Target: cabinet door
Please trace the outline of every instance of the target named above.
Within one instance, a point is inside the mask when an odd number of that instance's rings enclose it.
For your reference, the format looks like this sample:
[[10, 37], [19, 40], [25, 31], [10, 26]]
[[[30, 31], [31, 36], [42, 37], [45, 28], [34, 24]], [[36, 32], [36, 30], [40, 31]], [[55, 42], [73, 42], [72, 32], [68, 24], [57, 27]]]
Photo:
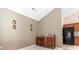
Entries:
[[79, 36], [75, 36], [75, 44], [78, 45], [79, 45]]
[[77, 24], [74, 24], [75, 31], [79, 31], [79, 23], [75, 23]]
[[40, 40], [38, 39], [36, 39], [36, 43], [37, 45], [41, 45], [40, 42]]
[[37, 37], [36, 42], [37, 45], [44, 46], [44, 37]]
[[50, 48], [54, 48], [55, 47], [54, 44], [55, 46], [55, 41], [54, 40], [56, 39], [49, 37], [47, 40], [47, 47]]

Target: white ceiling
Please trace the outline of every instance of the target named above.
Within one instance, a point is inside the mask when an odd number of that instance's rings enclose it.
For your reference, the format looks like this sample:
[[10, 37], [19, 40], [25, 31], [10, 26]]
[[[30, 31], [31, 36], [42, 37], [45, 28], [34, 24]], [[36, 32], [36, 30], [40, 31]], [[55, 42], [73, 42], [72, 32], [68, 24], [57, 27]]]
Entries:
[[62, 8], [62, 16], [64, 17], [70, 15], [79, 10], [79, 8]]
[[31, 8], [7, 8], [13, 11], [17, 12], [26, 16], [39, 21], [40, 20], [53, 10], [55, 8], [35, 8], [34, 10]]

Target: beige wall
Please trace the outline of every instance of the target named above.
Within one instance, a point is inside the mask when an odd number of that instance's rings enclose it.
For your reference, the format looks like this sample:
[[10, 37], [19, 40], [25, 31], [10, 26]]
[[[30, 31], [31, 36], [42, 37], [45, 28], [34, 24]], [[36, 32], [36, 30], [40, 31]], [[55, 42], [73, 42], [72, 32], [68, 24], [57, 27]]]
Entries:
[[[30, 20], [32, 19], [25, 16], [21, 15], [17, 13], [4, 8], [1, 9], [0, 7], [0, 42], [2, 39], [2, 43], [3, 49], [17, 49], [25, 47], [30, 45], [35, 44], [35, 38], [37, 34], [38, 28], [37, 22], [38, 24], [38, 22], [34, 20]], [[16, 30], [12, 29], [12, 20], [16, 20], [16, 24], [17, 28], [15, 29]], [[33, 31], [30, 31], [30, 24], [33, 24]]]
[[[38, 22], [34, 20], [32, 20], [32, 19], [25, 16], [9, 10], [5, 8], [0, 8], [0, 43], [2, 40], [1, 46], [2, 44], [3, 49], [7, 49], [5, 50], [10, 49], [17, 49], [32, 45], [33, 44], [35, 44], [35, 39], [38, 33], [39, 35], [40, 33], [44, 35], [47, 33], [52, 32], [56, 34], [56, 45], [57, 47], [61, 47], [62, 45], [62, 28], [61, 24], [62, 26], [61, 13], [61, 9], [58, 8], [57, 10], [57, 8], [55, 9], [51, 12], [45, 17], [40, 21]], [[15, 29], [16, 30], [12, 29], [12, 20], [16, 20], [16, 24], [17, 28]], [[30, 24], [33, 24], [33, 31], [30, 31]]]
[[61, 9], [57, 8], [55, 9], [51, 12], [39, 22], [39, 33], [45, 35], [47, 33], [54, 32], [52, 33], [56, 34], [56, 45], [57, 47], [61, 47], [62, 45], [62, 20], [61, 13]]

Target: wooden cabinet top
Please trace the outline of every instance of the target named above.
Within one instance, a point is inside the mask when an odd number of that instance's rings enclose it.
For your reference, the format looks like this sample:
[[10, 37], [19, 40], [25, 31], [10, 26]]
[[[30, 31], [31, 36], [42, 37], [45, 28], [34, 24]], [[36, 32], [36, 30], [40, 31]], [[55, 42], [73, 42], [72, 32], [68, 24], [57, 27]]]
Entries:
[[74, 27], [75, 32], [76, 31], [79, 31], [79, 23], [74, 23], [70, 24], [66, 24], [62, 27], [66, 28], [69, 27]]
[[79, 31], [79, 23], [75, 23], [74, 25], [75, 31]]
[[74, 24], [67, 24], [63, 26], [65, 27], [63, 28], [70, 27], [74, 27]]

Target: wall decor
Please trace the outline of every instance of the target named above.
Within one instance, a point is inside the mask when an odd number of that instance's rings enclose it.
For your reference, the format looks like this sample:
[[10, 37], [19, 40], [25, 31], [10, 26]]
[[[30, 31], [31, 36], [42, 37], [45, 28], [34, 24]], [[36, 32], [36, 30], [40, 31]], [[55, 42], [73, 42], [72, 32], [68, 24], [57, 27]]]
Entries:
[[34, 30], [33, 29], [32, 27], [34, 26], [31, 24], [30, 25], [30, 31]]
[[14, 20], [13, 19], [12, 24], [16, 24], [16, 21]]
[[16, 21], [14, 19], [12, 22], [12, 28], [15, 29], [16, 29]]

